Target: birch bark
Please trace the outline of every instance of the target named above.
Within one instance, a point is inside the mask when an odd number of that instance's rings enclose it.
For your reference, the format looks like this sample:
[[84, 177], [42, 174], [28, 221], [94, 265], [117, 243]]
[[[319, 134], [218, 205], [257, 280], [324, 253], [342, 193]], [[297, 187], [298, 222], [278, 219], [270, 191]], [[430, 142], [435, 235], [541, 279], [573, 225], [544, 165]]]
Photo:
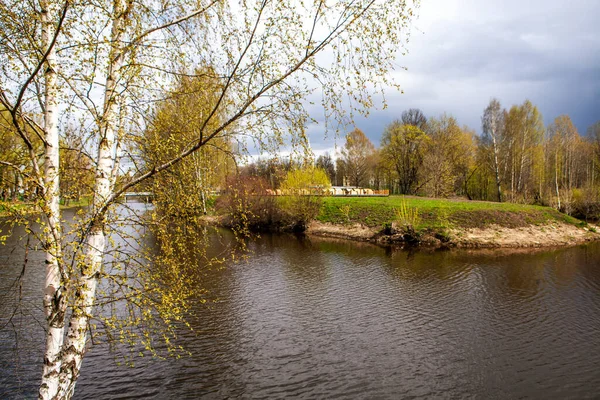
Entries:
[[492, 132], [491, 136], [492, 138], [493, 152], [494, 162], [495, 178], [497, 190], [498, 201], [502, 203], [502, 195], [500, 175], [500, 171], [499, 158], [498, 154], [499, 152], [498, 145], [496, 137], [496, 129], [494, 123], [494, 128], [492, 128]]
[[51, 398], [58, 388], [58, 377], [61, 364], [61, 349], [63, 343], [66, 305], [65, 300], [64, 272], [60, 269], [61, 247], [61, 236], [59, 198], [59, 143], [58, 120], [58, 95], [56, 55], [53, 45], [53, 38], [56, 33], [54, 24], [53, 15], [57, 10], [49, 1], [40, 0], [42, 29], [42, 48], [47, 55], [44, 67], [45, 96], [44, 103], [44, 126], [45, 144], [43, 201], [45, 208], [44, 213], [47, 219], [47, 226], [45, 232], [46, 262], [46, 276], [44, 284], [44, 295], [43, 304], [47, 322], [46, 345], [42, 378], [39, 393], [41, 399]]
[[100, 136], [92, 210], [93, 214], [86, 243], [86, 252], [84, 262], [80, 265], [81, 275], [77, 284], [78, 289], [74, 294], [74, 304], [64, 348], [64, 355], [60, 373], [58, 397], [68, 399], [72, 397], [79, 374], [86, 349], [88, 323], [91, 316], [101, 269], [106, 240], [105, 227], [105, 206], [113, 193], [114, 181], [113, 177], [116, 160], [115, 138], [118, 118], [117, 89], [124, 54], [122, 45], [127, 22], [133, 4], [133, 0], [114, 0], [112, 14], [111, 42], [105, 88], [102, 119], [99, 125]]
[[499, 145], [500, 145], [499, 141], [502, 129], [503, 119], [501, 107], [499, 101], [495, 99], [492, 99], [484, 111], [483, 117], [482, 118], [483, 132], [491, 141], [492, 147], [493, 167], [495, 174], [495, 178], [497, 190], [497, 197], [499, 202], [502, 202], [501, 180], [500, 175]]

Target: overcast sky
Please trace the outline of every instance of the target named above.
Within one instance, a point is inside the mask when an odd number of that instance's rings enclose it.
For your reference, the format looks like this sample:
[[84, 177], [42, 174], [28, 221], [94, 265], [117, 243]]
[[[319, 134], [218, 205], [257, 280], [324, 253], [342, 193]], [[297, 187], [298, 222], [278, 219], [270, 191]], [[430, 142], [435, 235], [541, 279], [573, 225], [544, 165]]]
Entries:
[[[394, 75], [404, 90], [404, 94], [388, 93], [388, 109], [374, 112], [366, 119], [357, 119], [356, 124], [377, 146], [384, 127], [408, 108], [419, 108], [428, 116], [438, 116], [444, 112], [455, 116], [460, 123], [481, 132], [481, 114], [491, 98], [496, 96], [505, 108], [528, 99], [538, 106], [547, 125], [560, 114], [569, 114], [582, 135], [594, 121], [600, 121], [600, 0], [422, 0], [420, 16], [415, 22], [408, 48], [409, 54], [398, 59], [398, 64], [407, 67], [409, 71], [397, 70]], [[323, 139], [323, 125], [309, 127], [311, 144], [317, 155], [334, 147], [333, 139]], [[342, 138], [337, 140], [337, 146], [344, 144]]]

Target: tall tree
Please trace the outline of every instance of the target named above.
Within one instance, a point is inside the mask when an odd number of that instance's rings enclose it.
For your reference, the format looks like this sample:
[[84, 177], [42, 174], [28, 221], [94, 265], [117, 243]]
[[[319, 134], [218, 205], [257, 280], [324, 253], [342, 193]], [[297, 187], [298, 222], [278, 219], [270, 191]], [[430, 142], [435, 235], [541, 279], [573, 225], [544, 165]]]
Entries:
[[324, 170], [329, 178], [330, 182], [335, 182], [336, 173], [335, 166], [333, 159], [330, 154], [327, 152], [318, 157], [316, 161], [316, 166]]
[[[106, 234], [116, 199], [129, 189], [166, 170], [233, 130], [252, 135], [260, 144], [280, 143], [284, 134], [295, 134], [296, 142], [307, 143], [304, 127], [308, 117], [302, 101], [315, 88], [323, 88], [323, 106], [328, 116], [341, 119], [345, 116], [339, 100], [348, 89], [358, 108], [373, 104], [366, 87], [382, 88], [388, 81], [388, 72], [393, 68], [415, 11], [415, 3], [365, 0], [344, 0], [312, 2], [253, 0], [240, 7], [218, 0], [181, 0], [174, 7], [164, 2], [121, 0], [102, 0], [91, 2], [74, 2], [70, 0], [6, 1], [0, 5], [0, 20], [6, 40], [0, 41], [0, 103], [8, 110], [15, 133], [25, 147], [43, 217], [39, 231], [46, 256], [43, 304], [46, 317], [44, 364], [39, 394], [42, 399], [72, 397], [86, 350], [90, 320], [98, 303], [96, 289], [101, 281], [112, 282], [109, 272], [117, 269], [103, 268], [104, 256], [111, 246]], [[138, 142], [134, 136], [143, 132], [149, 105], [164, 97], [181, 71], [193, 71], [198, 64], [210, 63], [220, 84], [217, 100], [189, 143], [162, 163], [141, 168], [134, 174], [124, 174], [119, 161]], [[90, 155], [94, 160], [93, 203], [86, 218], [82, 218], [73, 229], [78, 233], [77, 242], [62, 232], [59, 183], [60, 169], [59, 137], [60, 123], [76, 117], [87, 130]], [[161, 297], [138, 305], [157, 308], [157, 312], [147, 311], [142, 314], [163, 316], [173, 324], [187, 308], [167, 306], [174, 297], [163, 293], [166, 286], [154, 286]], [[121, 284], [122, 289], [133, 291], [122, 299], [143, 299], [143, 289]], [[43, 159], [35, 151], [34, 136], [43, 143]], [[332, 49], [335, 57], [317, 59], [325, 49]], [[140, 270], [122, 271], [124, 283]], [[112, 323], [105, 326], [118, 330], [121, 325]], [[30, 115], [42, 115], [39, 121]]]
[[580, 143], [580, 138], [577, 130], [572, 121], [568, 115], [562, 115], [554, 119], [556, 120], [548, 127], [549, 150], [547, 154], [548, 159], [547, 163], [551, 169], [552, 183], [553, 181], [557, 208], [570, 213], [572, 204], [571, 203], [572, 189], [577, 186], [577, 148]]
[[411, 109], [404, 111], [401, 116], [401, 120], [404, 125], [411, 125], [415, 126], [425, 132], [427, 125], [427, 119], [423, 113], [420, 109], [411, 108]]
[[381, 140], [381, 158], [387, 161], [389, 165], [393, 166], [396, 173], [399, 185], [399, 190], [401, 194], [413, 194], [416, 190], [424, 159], [430, 140], [422, 130], [413, 125], [405, 125], [401, 121], [397, 120], [386, 127]]
[[536, 175], [534, 171], [541, 162], [540, 155], [540, 148], [545, 130], [541, 115], [536, 106], [527, 100], [521, 105], [512, 107], [505, 115], [505, 120], [503, 137], [505, 142], [504, 156], [506, 160], [503, 179], [510, 187], [511, 201], [516, 201], [518, 194], [524, 201], [531, 197], [529, 192], [535, 189]]
[[[193, 141], [202, 126], [213, 127], [221, 123], [222, 115], [216, 115], [207, 123], [206, 118], [218, 100], [220, 89], [220, 82], [215, 79], [211, 68], [205, 67], [195, 71], [194, 76], [182, 76], [177, 79], [176, 86], [168, 98], [158, 104], [138, 146], [146, 168], [161, 165], [182, 152], [189, 143]], [[207, 197], [224, 182], [232, 163], [230, 147], [231, 136], [223, 135], [213, 140], [211, 146], [204, 146], [168, 170], [154, 176], [152, 188], [156, 204], [160, 211], [169, 215], [176, 213], [180, 215], [193, 214], [198, 212], [207, 213]]]
[[586, 133], [588, 141], [591, 143], [592, 149], [592, 163], [593, 167], [592, 172], [592, 183], [596, 185], [596, 180], [600, 179], [600, 120], [588, 128]]
[[434, 197], [445, 197], [462, 190], [464, 181], [472, 161], [473, 152], [472, 137], [469, 133], [465, 133], [459, 126], [455, 118], [444, 114], [439, 119], [430, 117], [427, 127], [427, 133], [430, 141], [424, 162], [424, 189], [427, 194]]
[[344, 162], [346, 176], [351, 185], [358, 186], [368, 185], [370, 176], [374, 167], [375, 147], [365, 134], [360, 129], [356, 128], [347, 134], [345, 144], [341, 151], [341, 156]]
[[490, 163], [494, 173], [497, 192], [497, 200], [502, 203], [501, 170], [501, 162], [500, 155], [503, 138], [502, 134], [504, 129], [505, 117], [499, 101], [496, 99], [492, 99], [484, 111], [482, 119], [482, 127], [483, 129], [482, 142], [489, 152]]
[[335, 169], [336, 173], [336, 177], [334, 183], [335, 185], [339, 186], [343, 186], [346, 184], [345, 180], [347, 175], [346, 168], [346, 164], [344, 160], [340, 157], [339, 156], [336, 160], [336, 165]]

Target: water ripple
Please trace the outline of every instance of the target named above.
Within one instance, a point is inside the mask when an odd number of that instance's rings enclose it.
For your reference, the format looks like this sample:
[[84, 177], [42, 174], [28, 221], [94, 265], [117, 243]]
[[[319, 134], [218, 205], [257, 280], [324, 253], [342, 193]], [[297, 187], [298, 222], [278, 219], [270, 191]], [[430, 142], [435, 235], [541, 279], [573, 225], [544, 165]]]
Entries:
[[[196, 333], [182, 331], [180, 339], [193, 355], [176, 361], [140, 361], [134, 368], [116, 367], [104, 348], [94, 348], [87, 357], [76, 393], [78, 399], [114, 398], [195, 399], [251, 398], [256, 399], [291, 398], [375, 399], [448, 398], [594, 398], [600, 389], [600, 245], [531, 255], [493, 256], [459, 252], [424, 253], [388, 252], [376, 247], [336, 242], [297, 240], [288, 236], [266, 236], [253, 245], [254, 253], [247, 263], [239, 263], [214, 273], [207, 284], [220, 301], [209, 306], [198, 303]], [[7, 365], [8, 355], [4, 351], [1, 365]]]

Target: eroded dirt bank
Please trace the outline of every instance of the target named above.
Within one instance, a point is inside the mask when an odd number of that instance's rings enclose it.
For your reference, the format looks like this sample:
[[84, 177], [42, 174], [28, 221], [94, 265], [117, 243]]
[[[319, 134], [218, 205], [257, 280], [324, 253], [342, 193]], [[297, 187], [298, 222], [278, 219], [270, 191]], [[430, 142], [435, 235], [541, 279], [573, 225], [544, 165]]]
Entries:
[[566, 223], [554, 222], [542, 226], [533, 225], [516, 228], [508, 228], [493, 225], [485, 228], [478, 228], [450, 229], [444, 234], [424, 233], [415, 238], [399, 233], [388, 235], [383, 234], [377, 229], [356, 224], [351, 226], [326, 224], [312, 221], [305, 234], [311, 235], [362, 241], [384, 244], [395, 244], [400, 245], [407, 244], [407, 239], [412, 245], [430, 247], [483, 248], [526, 248], [567, 247], [592, 241], [600, 240], [599, 228], [592, 225], [585, 227], [577, 227]]

